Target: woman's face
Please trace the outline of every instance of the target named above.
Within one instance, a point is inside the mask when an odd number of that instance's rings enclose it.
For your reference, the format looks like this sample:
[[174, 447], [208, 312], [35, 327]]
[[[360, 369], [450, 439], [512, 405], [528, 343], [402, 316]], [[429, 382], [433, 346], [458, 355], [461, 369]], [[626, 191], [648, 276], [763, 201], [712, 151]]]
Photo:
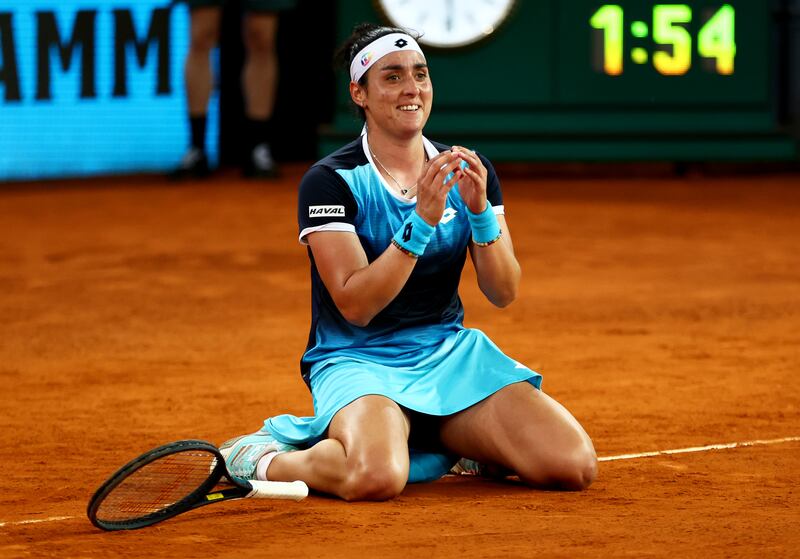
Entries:
[[423, 129], [430, 113], [433, 93], [427, 65], [422, 55], [414, 51], [400, 51], [388, 54], [376, 62], [368, 71], [368, 80], [366, 88], [357, 87], [353, 93], [355, 99], [365, 110], [367, 117], [367, 124], [370, 129], [380, 129], [394, 135], [413, 136]]

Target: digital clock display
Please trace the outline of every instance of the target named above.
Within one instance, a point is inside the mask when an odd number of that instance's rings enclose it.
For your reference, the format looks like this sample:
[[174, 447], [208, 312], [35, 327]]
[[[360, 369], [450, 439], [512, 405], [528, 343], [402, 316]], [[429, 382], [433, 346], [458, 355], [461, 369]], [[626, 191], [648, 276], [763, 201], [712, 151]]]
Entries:
[[557, 95], [564, 103], [612, 106], [675, 106], [766, 105], [769, 99], [770, 69], [770, 13], [761, 0], [698, 0], [680, 3], [662, 3], [639, 0], [618, 0], [612, 3], [595, 0], [572, 0], [557, 7], [559, 68], [557, 74]]
[[652, 57], [644, 46], [635, 46], [630, 49], [630, 60], [636, 64], [646, 64], [651, 61], [654, 69], [662, 75], [671, 76], [684, 75], [691, 69], [695, 47], [698, 56], [706, 62], [705, 68], [718, 74], [732, 75], [735, 68], [736, 44], [735, 8], [728, 3], [709, 13], [708, 9], [701, 17], [701, 23], [696, 36], [692, 36], [689, 26], [696, 16], [691, 6], [686, 4], [661, 4], [652, 6], [652, 18], [648, 21], [626, 21], [624, 8], [617, 4], [604, 4], [589, 19], [590, 25], [602, 35], [594, 44], [601, 47], [595, 49], [594, 67], [608, 75], [620, 75], [624, 72], [625, 60], [625, 31], [629, 29], [631, 41], [651, 39], [654, 46]]

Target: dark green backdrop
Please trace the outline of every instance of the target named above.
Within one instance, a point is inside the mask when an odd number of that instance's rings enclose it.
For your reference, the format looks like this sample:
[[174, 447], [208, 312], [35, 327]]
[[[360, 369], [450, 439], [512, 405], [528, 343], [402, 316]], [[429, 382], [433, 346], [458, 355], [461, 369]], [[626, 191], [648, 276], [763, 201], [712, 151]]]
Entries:
[[[777, 63], [779, 42], [774, 14], [778, 3], [768, 0], [729, 0], [736, 13], [736, 52], [734, 74], [722, 76], [713, 70], [713, 62], [699, 57], [696, 46], [697, 33], [708, 18], [724, 4], [720, 1], [699, 0], [684, 2], [692, 8], [693, 20], [683, 26], [693, 38], [692, 65], [681, 77], [660, 75], [651, 63], [654, 52], [671, 48], [656, 45], [651, 37], [636, 38], [628, 31], [634, 19], [652, 25], [652, 2], [637, 0], [616, 0], [625, 12], [624, 71], [621, 76], [607, 76], [595, 68], [602, 33], [591, 28], [589, 18], [604, 2], [593, 0], [519, 0], [510, 20], [489, 39], [472, 48], [456, 50], [425, 49], [434, 83], [434, 109], [425, 134], [433, 139], [475, 147], [496, 160], [563, 161], [622, 160], [664, 160], [683, 161], [716, 160], [757, 161], [798, 159], [798, 143], [778, 117], [781, 85], [785, 80]], [[346, 78], [340, 75], [332, 125], [323, 130], [320, 151], [327, 154], [355, 136], [361, 127], [349, 107]], [[372, 1], [341, 1], [337, 9], [337, 37], [340, 42], [361, 21], [383, 22]], [[648, 52], [648, 64], [632, 63], [630, 53], [637, 46]]]

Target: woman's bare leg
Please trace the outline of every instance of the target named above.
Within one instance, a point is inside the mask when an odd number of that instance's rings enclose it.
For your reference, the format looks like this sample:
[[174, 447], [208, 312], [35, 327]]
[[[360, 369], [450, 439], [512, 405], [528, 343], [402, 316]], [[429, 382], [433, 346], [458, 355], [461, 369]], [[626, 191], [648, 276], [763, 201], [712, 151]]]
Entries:
[[383, 500], [392, 498], [402, 492], [408, 478], [409, 462], [408, 439], [410, 428], [409, 418], [396, 402], [382, 396], [370, 395], [358, 399], [343, 408], [335, 415], [329, 427], [328, 437], [306, 450], [283, 453], [274, 458], [268, 469], [269, 480], [282, 481], [303, 480], [314, 490], [336, 495], [346, 500]]
[[576, 419], [560, 404], [527, 382], [521, 382], [507, 386], [491, 396], [465, 410], [443, 420], [440, 433], [444, 445], [452, 452], [484, 463], [510, 469], [525, 483], [538, 488], [578, 490], [588, 487], [596, 477], [597, 459], [591, 440]]

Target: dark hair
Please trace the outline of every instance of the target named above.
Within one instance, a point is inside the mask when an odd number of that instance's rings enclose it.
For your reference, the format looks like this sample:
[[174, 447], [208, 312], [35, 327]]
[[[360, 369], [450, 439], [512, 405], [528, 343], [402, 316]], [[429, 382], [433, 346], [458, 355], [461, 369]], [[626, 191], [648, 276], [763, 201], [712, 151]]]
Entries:
[[[404, 33], [418, 39], [418, 35], [401, 28], [381, 26], [373, 23], [362, 23], [355, 26], [351, 34], [342, 44], [337, 50], [334, 55], [334, 64], [335, 68], [344, 70], [349, 79], [350, 66], [353, 60], [358, 53], [369, 44], [379, 38], [392, 33]], [[353, 103], [361, 120], [366, 122], [366, 115], [363, 108]], [[360, 78], [358, 82], [362, 87], [366, 87], [367, 83], [367, 72]]]

